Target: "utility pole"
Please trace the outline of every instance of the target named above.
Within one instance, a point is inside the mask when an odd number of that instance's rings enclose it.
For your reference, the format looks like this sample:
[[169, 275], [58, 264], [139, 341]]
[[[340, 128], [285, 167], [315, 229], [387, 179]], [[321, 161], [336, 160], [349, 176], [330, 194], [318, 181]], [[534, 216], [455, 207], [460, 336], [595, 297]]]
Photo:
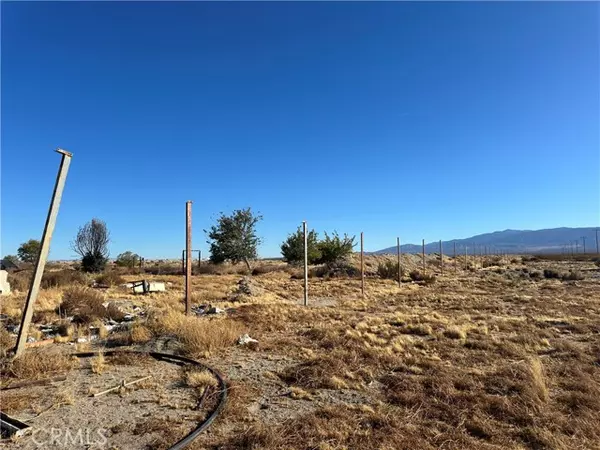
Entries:
[[583, 236], [580, 238], [582, 239], [583, 247], [583, 253], [585, 256], [586, 252], [586, 245], [585, 240], [586, 242], [586, 238], [587, 237]]
[[308, 245], [307, 226], [307, 222], [303, 221], [304, 246], [304, 306], [308, 306]]
[[426, 266], [425, 261], [425, 241], [423, 238], [422, 243], [422, 266], [424, 270]]
[[443, 255], [442, 240], [439, 241], [440, 259], [440, 266], [441, 274], [443, 275], [444, 270]]
[[19, 330], [15, 350], [15, 355], [18, 356], [22, 354], [25, 349], [30, 323], [32, 318], [34, 305], [38, 295], [41, 281], [49, 252], [52, 235], [54, 230], [64, 188], [72, 156], [72, 153], [59, 148], [55, 151], [62, 155], [58, 173], [42, 237], [40, 251], [38, 255], [25, 305]]
[[191, 289], [192, 267], [192, 201], [186, 201], [186, 247], [185, 288], [185, 310], [187, 316], [191, 315]]
[[364, 270], [364, 234], [361, 230], [360, 240], [361, 238], [361, 253], [360, 257], [361, 271], [361, 294], [364, 298], [364, 281], [365, 277]]
[[398, 269], [398, 284], [401, 285], [402, 274], [401, 263], [401, 248], [400, 239], [401, 238], [397, 237], [397, 249]]

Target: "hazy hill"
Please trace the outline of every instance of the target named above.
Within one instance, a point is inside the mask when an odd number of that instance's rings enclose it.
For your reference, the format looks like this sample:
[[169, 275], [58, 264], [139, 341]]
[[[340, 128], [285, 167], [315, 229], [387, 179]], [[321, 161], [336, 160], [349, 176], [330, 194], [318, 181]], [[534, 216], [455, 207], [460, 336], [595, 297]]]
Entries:
[[[451, 256], [456, 242], [457, 253], [463, 253], [466, 245], [470, 254], [474, 248], [477, 252], [487, 246], [490, 252], [499, 251], [514, 253], [561, 253], [564, 249], [569, 252], [573, 242], [574, 252], [576, 248], [575, 241], [577, 241], [579, 253], [583, 252], [583, 237], [585, 237], [586, 253], [596, 253], [596, 227], [583, 227], [581, 228], [560, 228], [536, 230], [507, 230], [477, 235], [469, 238], [452, 240], [443, 242], [443, 252]], [[402, 253], [421, 253], [421, 244], [406, 244], [401, 246]], [[425, 249], [426, 253], [439, 253], [439, 242], [426, 243]], [[396, 247], [390, 247], [372, 253], [380, 254], [387, 253], [396, 253]]]

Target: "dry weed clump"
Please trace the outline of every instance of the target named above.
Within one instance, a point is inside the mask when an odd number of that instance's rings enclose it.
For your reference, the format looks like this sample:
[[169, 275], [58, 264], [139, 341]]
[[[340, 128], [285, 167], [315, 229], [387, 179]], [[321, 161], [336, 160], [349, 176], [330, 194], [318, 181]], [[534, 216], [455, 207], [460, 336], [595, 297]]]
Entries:
[[202, 355], [209, 354], [214, 351], [221, 348], [233, 345], [239, 337], [245, 332], [245, 328], [240, 322], [227, 318], [203, 319], [195, 317], [189, 317], [177, 312], [171, 311], [165, 314], [155, 314], [149, 318], [147, 325], [155, 334], [159, 335], [168, 334], [175, 335], [182, 344], [182, 351], [187, 354], [192, 355]]
[[91, 359], [91, 369], [93, 373], [97, 374], [101, 374], [106, 370], [107, 366], [106, 360], [103, 353], [99, 353]]
[[59, 306], [61, 313], [74, 317], [74, 321], [80, 323], [90, 323], [97, 319], [108, 318], [119, 320], [123, 318], [123, 313], [111, 303], [106, 308], [103, 304], [104, 300], [103, 294], [91, 288], [76, 286], [68, 288], [64, 291], [61, 304]]
[[12, 337], [8, 331], [3, 327], [5, 326], [0, 326], [0, 358], [5, 358], [8, 352], [13, 349], [16, 343], [16, 339]]
[[85, 286], [89, 284], [89, 280], [86, 274], [75, 270], [67, 269], [45, 272], [42, 277], [41, 288], [44, 289], [58, 288], [76, 285]]
[[144, 325], [139, 323], [135, 323], [130, 330], [131, 342], [136, 344], [143, 343], [147, 342], [151, 340], [153, 336], [151, 330]]
[[100, 285], [109, 286], [116, 286], [124, 284], [125, 280], [119, 272], [112, 270], [114, 271], [108, 271], [103, 273], [96, 278], [96, 282]]
[[38, 349], [31, 349], [26, 351], [21, 355], [12, 360], [8, 366], [8, 372], [12, 377], [23, 379], [37, 378], [51, 374], [69, 371], [74, 367], [74, 360], [58, 351], [47, 348], [40, 348]]
[[185, 384], [189, 387], [199, 389], [203, 389], [207, 387], [217, 387], [217, 381], [212, 373], [205, 369], [200, 369], [196, 367], [186, 368], [183, 374]]

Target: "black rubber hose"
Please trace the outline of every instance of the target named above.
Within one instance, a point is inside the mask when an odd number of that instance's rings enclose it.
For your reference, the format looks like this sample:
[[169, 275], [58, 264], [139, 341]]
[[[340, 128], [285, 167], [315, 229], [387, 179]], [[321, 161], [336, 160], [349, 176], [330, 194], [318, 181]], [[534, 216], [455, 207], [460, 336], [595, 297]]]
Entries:
[[169, 448], [169, 450], [180, 450], [185, 448], [203, 432], [216, 418], [224, 408], [227, 400], [227, 386], [223, 378], [219, 372], [211, 367], [193, 359], [177, 355], [155, 352], [151, 352], [127, 350], [108, 350], [110, 351], [88, 352], [77, 353], [73, 355], [80, 358], [96, 356], [100, 354], [107, 356], [113, 356], [117, 354], [127, 354], [125, 353], [147, 355], [159, 360], [180, 365], [184, 365], [188, 364], [203, 368], [208, 371], [217, 379], [220, 397], [219, 401], [217, 405], [206, 419], [187, 435], [179, 441]]

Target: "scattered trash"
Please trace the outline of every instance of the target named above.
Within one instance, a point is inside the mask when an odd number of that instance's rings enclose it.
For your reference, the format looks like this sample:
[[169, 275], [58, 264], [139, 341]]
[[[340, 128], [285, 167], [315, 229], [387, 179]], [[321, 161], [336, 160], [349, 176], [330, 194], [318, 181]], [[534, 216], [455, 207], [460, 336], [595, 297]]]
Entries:
[[238, 281], [236, 290], [229, 296], [229, 301], [239, 301], [243, 300], [243, 297], [256, 297], [261, 295], [264, 293], [264, 289], [257, 285], [256, 284], [251, 277], [245, 276]]
[[245, 335], [240, 336], [237, 341], [238, 345], [257, 344], [258, 344], [258, 340], [252, 338], [247, 334], [243, 334]]
[[152, 377], [152, 375], [151, 375], [135, 380], [133, 380], [129, 382], [125, 382], [125, 380], [122, 381], [121, 384], [95, 394], [93, 394], [93, 397], [97, 397], [108, 393], [119, 389], [123, 387], [126, 387], [148, 379]]
[[88, 342], [88, 339], [83, 337], [78, 337], [76, 341], [78, 343], [84, 343]]
[[127, 287], [133, 289], [134, 294], [140, 293], [145, 294], [153, 292], [162, 292], [166, 291], [165, 282], [150, 282], [147, 280], [140, 280], [125, 284]]
[[30, 336], [28, 337], [26, 342], [28, 343], [32, 343], [36, 342], [36, 339], [34, 337]]
[[210, 305], [197, 305], [199, 306], [192, 307], [192, 311], [197, 315], [204, 315], [221, 314], [226, 312], [226, 310]]
[[12, 436], [14, 435], [18, 437], [22, 436], [29, 431], [31, 431], [31, 427], [28, 425], [1, 412], [0, 413], [0, 425], [1, 435], [3, 438]]

